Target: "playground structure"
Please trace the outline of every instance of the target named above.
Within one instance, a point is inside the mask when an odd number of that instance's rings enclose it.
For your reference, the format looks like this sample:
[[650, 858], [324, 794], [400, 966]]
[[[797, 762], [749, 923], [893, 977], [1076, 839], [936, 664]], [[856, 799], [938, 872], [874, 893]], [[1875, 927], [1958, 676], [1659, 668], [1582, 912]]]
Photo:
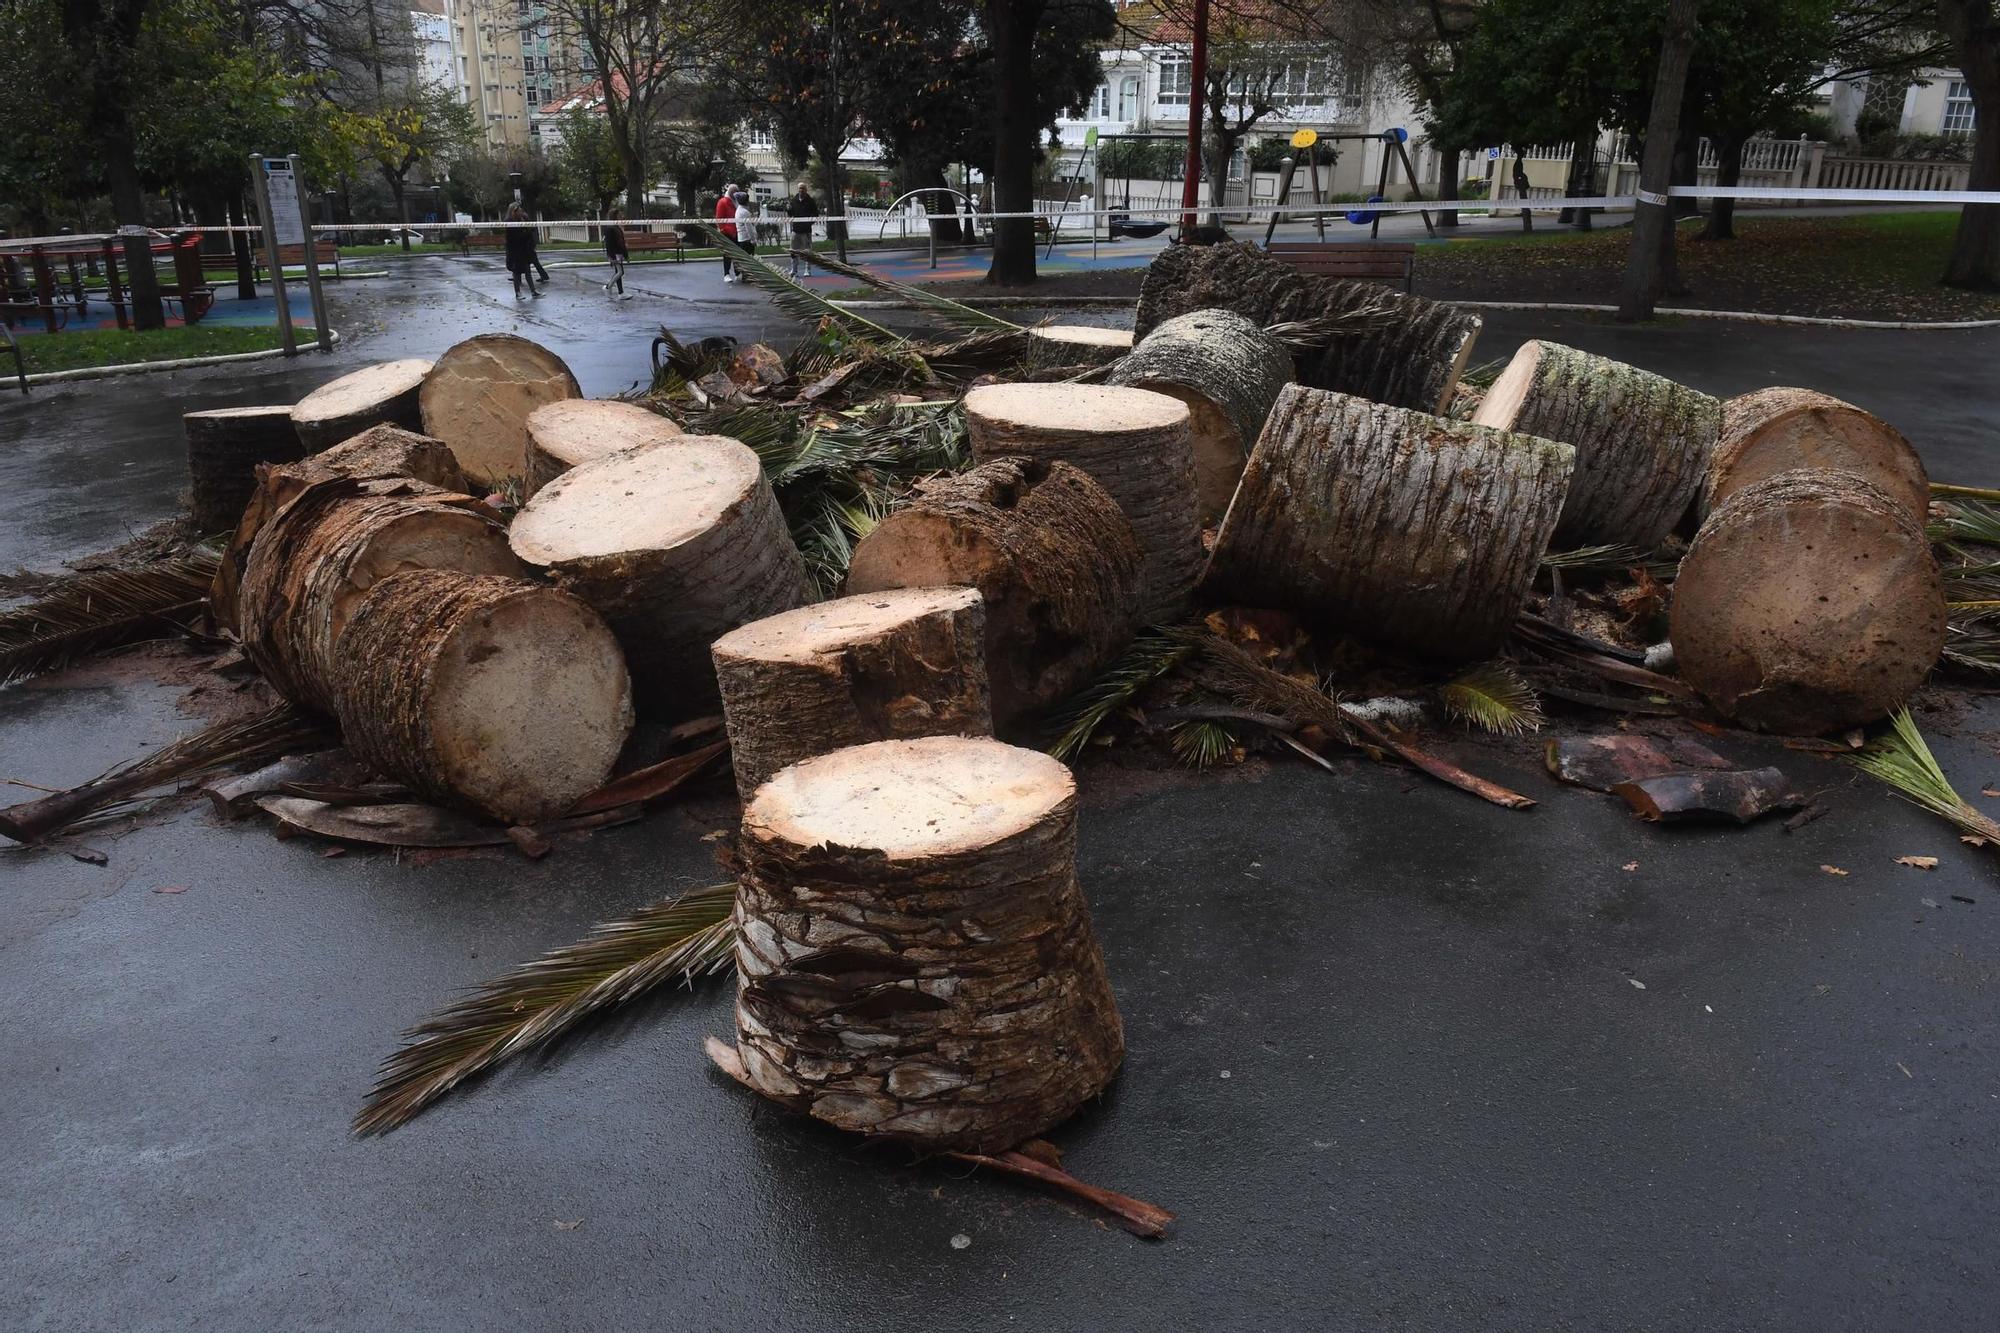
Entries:
[[[38, 319], [52, 335], [67, 326], [72, 317], [86, 316], [92, 298], [111, 305], [119, 329], [131, 328], [127, 286], [120, 273], [125, 256], [124, 237], [113, 233], [0, 240], [0, 318], [11, 327], [19, 318]], [[149, 231], [149, 253], [169, 257], [173, 281], [160, 283], [161, 298], [171, 306], [178, 305], [181, 322], [195, 325], [214, 305], [215, 293], [204, 272], [200, 231], [182, 231], [171, 234]], [[101, 275], [105, 283], [101, 293], [93, 292], [86, 279]]]

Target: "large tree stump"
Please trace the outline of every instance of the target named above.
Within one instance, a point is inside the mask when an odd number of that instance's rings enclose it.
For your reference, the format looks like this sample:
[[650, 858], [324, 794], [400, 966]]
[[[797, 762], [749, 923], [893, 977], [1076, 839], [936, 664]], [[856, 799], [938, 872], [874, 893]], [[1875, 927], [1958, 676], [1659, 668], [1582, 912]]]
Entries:
[[1270, 416], [1220, 531], [1205, 577], [1204, 594], [1245, 605], [1290, 607], [1325, 618], [1359, 638], [1443, 660], [1474, 660], [1494, 653], [1512, 625], [1537, 569], [1565, 498], [1575, 452], [1565, 444], [1473, 426], [1344, 395], [1288, 386]]
[[1577, 451], [1576, 467], [1555, 536], [1557, 544], [1625, 543], [1651, 550], [1678, 524], [1705, 476], [1721, 423], [1721, 403], [1704, 393], [1629, 365], [1551, 342], [1525, 342], [1484, 397], [1471, 420], [1476, 424], [1568, 443]]
[[1063, 383], [1025, 383], [983, 386], [968, 393], [964, 403], [971, 447], [979, 462], [1014, 456], [1069, 463], [1085, 472], [1108, 492], [1129, 519], [1142, 556], [1138, 612], [1142, 621], [1167, 621], [1179, 617], [1200, 574], [1202, 552], [1189, 409], [1175, 398], [1138, 389]]
[[528, 415], [525, 424], [527, 437], [526, 472], [527, 492], [530, 496], [569, 469], [612, 453], [682, 437], [683, 429], [671, 419], [631, 402], [574, 398], [543, 404]]
[[528, 454], [527, 417], [546, 403], [583, 396], [575, 378], [561, 358], [532, 341], [510, 334], [482, 334], [455, 344], [441, 356], [423, 381], [420, 397], [423, 429], [449, 446], [468, 478], [478, 485], [498, 488], [526, 475]]
[[736, 440], [715, 436], [682, 436], [672, 448], [647, 448], [612, 454], [564, 473], [539, 492], [517, 515], [510, 534], [515, 553], [603, 615], [626, 652], [637, 706], [642, 716], [670, 720], [694, 716], [713, 708], [719, 699], [709, 645], [731, 629], [804, 604], [810, 597], [803, 564], [755, 453]]
[[421, 483], [402, 481], [364, 482], [343, 479], [310, 486], [270, 519], [252, 546], [237, 601], [244, 653], [282, 695], [302, 706], [330, 713], [334, 706], [338, 638], [366, 591], [388, 575], [414, 569], [451, 570], [473, 574], [519, 575], [523, 570], [508, 548], [505, 530], [493, 515], [464, 497], [442, 494]]
[[959, 475], [936, 478], [916, 486], [908, 503], [883, 519], [854, 549], [845, 588], [851, 594], [915, 587], [962, 585], [976, 587], [983, 598], [986, 666], [996, 718], [1006, 720], [1059, 701], [1111, 660], [1127, 642], [1135, 625], [1141, 560], [1130, 522], [1110, 495], [1084, 472], [1069, 465], [1016, 458], [992, 461]]
[[259, 463], [286, 463], [300, 458], [303, 450], [289, 404], [197, 411], [183, 414], [190, 483], [190, 507], [193, 520], [202, 532], [216, 532], [235, 527], [255, 490]]
[[1138, 388], [1177, 398], [1189, 407], [1194, 464], [1202, 520], [1219, 520], [1228, 507], [1245, 462], [1281, 389], [1293, 379], [1294, 367], [1289, 349], [1247, 318], [1228, 310], [1198, 310], [1163, 322], [1111, 370], [1109, 384]]
[[1163, 322], [1198, 309], [1226, 309], [1245, 316], [1260, 327], [1387, 307], [1395, 316], [1364, 333], [1332, 340], [1321, 354], [1298, 357], [1299, 380], [1304, 384], [1421, 411], [1440, 412], [1448, 404], [1483, 324], [1479, 316], [1462, 308], [1398, 292], [1377, 285], [1304, 274], [1252, 244], [1171, 246], [1153, 261], [1143, 281], [1134, 330], [1142, 340]]
[[1104, 1091], [1123, 1057], [1122, 1027], [1075, 871], [1075, 786], [1068, 771], [1050, 757], [988, 739], [935, 737], [879, 742], [835, 752], [784, 769], [760, 789], [745, 813], [737, 908], [737, 1048], [748, 1082], [769, 1096], [837, 1127], [934, 1151], [1000, 1152], [1044, 1132]]
[[307, 394], [292, 407], [292, 419], [304, 451], [310, 454], [329, 448], [376, 424], [390, 424], [415, 430], [421, 427], [418, 394], [432, 363], [418, 357], [373, 364], [338, 378]]
[[1031, 362], [1051, 366], [1093, 366], [1107, 364], [1132, 349], [1134, 338], [1132, 331], [1098, 326], [1056, 324], [1032, 327], [1028, 330]]
[[1822, 393], [1799, 388], [1773, 387], [1738, 396], [1723, 403], [1720, 436], [1702, 495], [1705, 510], [1713, 511], [1741, 489], [1782, 472], [1800, 468], [1834, 469], [1860, 476], [1904, 504], [1920, 521], [1927, 516], [1930, 497], [1928, 475], [1915, 450], [1898, 430], [1867, 411]]
[[1739, 488], [1705, 521], [1682, 563], [1674, 586], [1671, 638], [1679, 673], [1722, 714], [1746, 725], [1787, 734], [1818, 735], [1873, 721], [1899, 705], [1921, 684], [1940, 656], [1947, 628], [1941, 573], [1919, 520], [1897, 496], [1851, 472], [1798, 468]]
[[803, 607], [745, 625], [716, 640], [712, 652], [721, 693], [739, 796], [747, 804], [758, 787], [780, 768], [820, 754], [870, 741], [933, 735], [989, 735], [993, 726], [984, 651], [984, 621], [980, 594], [968, 587], [920, 587], [868, 593]]
[[633, 723], [630, 691], [622, 655], [609, 629], [591, 609], [559, 590], [521, 580], [437, 570], [413, 570], [382, 578], [363, 595], [339, 640], [338, 714], [346, 743], [358, 757], [431, 800], [468, 807], [512, 824], [529, 824], [558, 815], [606, 782]]

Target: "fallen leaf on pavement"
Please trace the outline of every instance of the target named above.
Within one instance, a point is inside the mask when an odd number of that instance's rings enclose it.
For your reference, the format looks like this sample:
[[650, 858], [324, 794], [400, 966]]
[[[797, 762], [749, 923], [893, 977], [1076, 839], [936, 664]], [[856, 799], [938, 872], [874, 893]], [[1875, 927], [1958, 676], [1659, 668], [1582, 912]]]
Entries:
[[1646, 984], [1635, 978], [1627, 978], [1630, 985], [1637, 989], [1643, 990], [1647, 989]]
[[1836, 876], [1846, 876], [1850, 873], [1844, 869], [1828, 864], [1822, 864], [1818, 867], [1822, 872]]
[[1639, 862], [1635, 860], [1623, 864], [1622, 870], [1629, 872], [1636, 871], [1639, 867]]
[[1936, 856], [1904, 856], [1896, 858], [1896, 863], [1902, 865], [1927, 871], [1935, 870], [1939, 862]]
[[187, 891], [188, 885], [168, 885], [156, 887], [153, 891], [158, 894], [180, 894]]

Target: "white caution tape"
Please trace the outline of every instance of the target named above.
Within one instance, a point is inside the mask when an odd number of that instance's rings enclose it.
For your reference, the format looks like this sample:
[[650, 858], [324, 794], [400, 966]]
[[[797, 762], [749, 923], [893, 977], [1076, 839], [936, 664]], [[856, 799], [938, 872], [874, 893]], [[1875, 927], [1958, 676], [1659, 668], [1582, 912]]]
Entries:
[[1668, 196], [1641, 189], [1635, 195], [1637, 202], [1663, 207], [1669, 203]]

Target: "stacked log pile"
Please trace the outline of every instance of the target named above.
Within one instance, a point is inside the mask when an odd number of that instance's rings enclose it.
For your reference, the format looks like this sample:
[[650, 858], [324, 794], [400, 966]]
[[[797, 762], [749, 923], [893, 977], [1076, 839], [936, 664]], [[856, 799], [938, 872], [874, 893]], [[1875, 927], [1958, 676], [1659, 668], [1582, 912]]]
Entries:
[[583, 396], [574, 376], [558, 356], [532, 341], [509, 334], [483, 334], [463, 341], [446, 350], [424, 378], [419, 396], [424, 431], [448, 444], [466, 476], [477, 485], [499, 488], [521, 480], [526, 472], [530, 446], [526, 420], [542, 405]]

